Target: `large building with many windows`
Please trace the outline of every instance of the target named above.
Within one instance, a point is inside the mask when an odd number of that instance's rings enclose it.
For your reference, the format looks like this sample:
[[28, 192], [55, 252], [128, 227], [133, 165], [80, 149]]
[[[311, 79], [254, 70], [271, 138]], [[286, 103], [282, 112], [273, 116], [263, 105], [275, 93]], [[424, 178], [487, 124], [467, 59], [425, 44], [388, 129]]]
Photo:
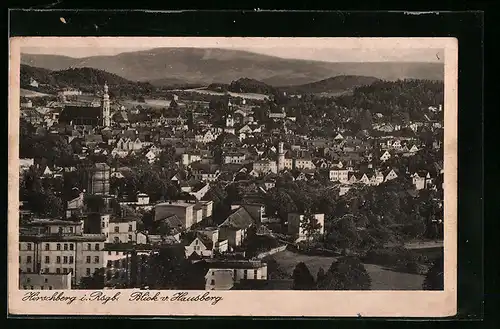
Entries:
[[21, 229], [19, 242], [19, 259], [20, 273], [32, 274], [72, 274], [72, 286], [78, 286], [82, 278], [91, 276], [97, 271], [105, 268], [104, 249], [104, 244], [107, 238], [102, 234], [84, 234], [82, 222], [77, 222], [58, 220], [38, 219], [33, 221]]

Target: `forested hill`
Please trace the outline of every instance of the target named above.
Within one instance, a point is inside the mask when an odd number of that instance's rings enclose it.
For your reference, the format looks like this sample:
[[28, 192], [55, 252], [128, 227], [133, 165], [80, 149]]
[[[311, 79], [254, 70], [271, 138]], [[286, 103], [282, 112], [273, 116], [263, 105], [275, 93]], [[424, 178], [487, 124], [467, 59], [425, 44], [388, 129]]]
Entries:
[[388, 81], [379, 81], [369, 85], [355, 88], [352, 94], [339, 96], [335, 98], [335, 102], [338, 106], [342, 106], [348, 108], [367, 109], [374, 113], [381, 113], [385, 116], [395, 117], [403, 115], [412, 119], [422, 118], [422, 109], [432, 106], [437, 106], [444, 103], [444, 81], [406, 79], [408, 80]]
[[370, 85], [381, 80], [377, 78], [369, 76], [341, 75], [306, 84], [293, 86], [280, 87], [279, 90], [291, 93], [326, 93], [341, 92], [349, 90], [361, 86]]
[[245, 93], [274, 94], [282, 92], [306, 94], [331, 93], [349, 91], [357, 87], [368, 85], [382, 80], [374, 77], [364, 76], [350, 76], [342, 75], [325, 79], [315, 82], [301, 85], [278, 87], [274, 87], [258, 80], [247, 78], [242, 78], [234, 81], [229, 84], [213, 84], [209, 85], [208, 89], [216, 91], [226, 91], [240, 93]]
[[246, 78], [240, 78], [240, 79], [233, 81], [229, 84], [214, 83], [209, 85], [208, 89], [216, 91], [221, 91], [226, 92], [226, 91], [238, 93], [251, 93], [266, 94], [268, 95], [276, 93], [276, 89], [273, 87], [263, 82], [254, 79]]
[[83, 90], [88, 89], [93, 89], [98, 86], [102, 86], [106, 82], [111, 88], [117, 86], [126, 87], [124, 86], [142, 88], [150, 86], [149, 83], [139, 82], [134, 82], [123, 78], [119, 76], [105, 71], [87, 67], [79, 68], [73, 68], [65, 70], [55, 71], [30, 66], [22, 64], [20, 70], [20, 82], [21, 88], [34, 89], [29, 85], [31, 78], [35, 79], [39, 84], [48, 85], [40, 89], [54, 89], [68, 87], [78, 88]]

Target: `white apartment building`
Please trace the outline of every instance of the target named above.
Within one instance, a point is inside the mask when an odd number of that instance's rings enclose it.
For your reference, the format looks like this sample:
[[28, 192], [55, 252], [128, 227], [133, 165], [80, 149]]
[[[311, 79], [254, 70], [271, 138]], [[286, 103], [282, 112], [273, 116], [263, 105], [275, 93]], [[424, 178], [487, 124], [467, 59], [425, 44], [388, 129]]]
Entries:
[[264, 173], [264, 174], [269, 172], [273, 173], [277, 173], [277, 166], [276, 161], [268, 160], [263, 159], [265, 160], [260, 160], [253, 163], [253, 170], [258, 173]]
[[337, 181], [343, 183], [347, 183], [349, 178], [348, 176], [349, 172], [348, 170], [344, 169], [336, 169], [334, 170], [330, 170], [329, 173], [329, 177], [330, 181]]
[[72, 279], [71, 273], [63, 274], [47, 274], [25, 273], [20, 273], [19, 278], [19, 290], [67, 290], [71, 289], [72, 285], [71, 283]]
[[137, 239], [137, 222], [135, 219], [131, 219], [111, 218], [109, 222], [109, 228], [107, 242], [114, 243], [124, 243], [135, 242]]
[[206, 282], [205, 290], [224, 290], [231, 289], [234, 284], [246, 279], [257, 280], [267, 280], [267, 264], [259, 261], [253, 261], [246, 260], [242, 261], [214, 261], [208, 263], [208, 270], [205, 276]]
[[90, 276], [96, 271], [105, 267], [104, 256], [104, 245], [106, 238], [103, 234], [84, 234], [82, 228], [82, 224], [77, 222], [58, 220], [45, 220], [34, 220], [29, 226], [30, 232], [25, 232], [21, 231], [19, 247], [19, 266], [21, 273], [46, 274], [72, 274], [72, 284], [77, 286], [83, 277]]

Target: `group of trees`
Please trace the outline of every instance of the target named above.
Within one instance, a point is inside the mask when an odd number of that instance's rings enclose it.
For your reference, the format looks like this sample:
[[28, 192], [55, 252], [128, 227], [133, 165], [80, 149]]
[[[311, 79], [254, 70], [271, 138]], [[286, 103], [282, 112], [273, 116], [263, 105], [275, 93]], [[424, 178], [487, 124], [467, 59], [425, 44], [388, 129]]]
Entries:
[[355, 88], [351, 95], [341, 95], [334, 100], [338, 105], [350, 108], [355, 108], [368, 109], [375, 113], [379, 113], [389, 117], [407, 115], [407, 118], [413, 120], [424, 120], [424, 110], [430, 106], [436, 106], [444, 103], [444, 83], [440, 81], [408, 79], [407, 80], [389, 81], [378, 81], [372, 84]]
[[73, 149], [64, 136], [56, 134], [46, 135], [37, 135], [35, 127], [30, 123], [21, 118], [20, 123], [20, 137], [19, 158], [45, 159], [48, 165], [64, 165], [72, 163], [73, 155]]
[[[442, 210], [438, 191], [423, 190], [416, 194], [408, 192], [409, 186], [398, 178], [378, 186], [353, 188], [346, 195], [339, 197], [338, 190], [317, 184], [301, 182], [290, 182], [276, 186], [268, 191], [266, 199], [266, 210], [269, 215], [275, 215], [285, 221], [288, 214], [294, 212], [305, 213], [309, 219], [313, 213], [323, 213], [325, 217], [325, 235], [316, 241], [328, 249], [339, 250], [347, 249], [364, 252], [372, 248], [380, 247], [391, 242], [403, 242], [408, 240], [425, 238], [434, 239], [441, 238], [442, 231], [436, 219], [442, 218]], [[317, 225], [314, 220], [305, 220], [303, 229], [307, 232], [314, 232]]]
[[311, 273], [306, 264], [303, 262], [298, 263], [294, 270], [292, 275], [293, 281], [293, 289], [298, 290], [369, 290], [371, 286], [371, 279], [364, 266], [359, 259], [352, 257], [344, 257], [332, 262], [326, 273], [322, 267], [318, 271], [315, 279]]
[[31, 211], [33, 213], [40, 216], [45, 216], [55, 218], [64, 215], [65, 205], [60, 193], [49, 183], [39, 178], [39, 174], [33, 167], [31, 169], [23, 173], [20, 179], [20, 186], [19, 195], [20, 199], [28, 204]]
[[123, 178], [111, 178], [110, 185], [110, 189], [118, 195], [126, 195], [134, 199], [138, 192], [147, 193], [152, 203], [160, 200], [169, 200], [176, 199], [180, 194], [180, 189], [178, 185], [170, 180], [171, 173], [167, 171], [158, 171], [151, 168], [137, 168], [126, 171], [123, 171]]

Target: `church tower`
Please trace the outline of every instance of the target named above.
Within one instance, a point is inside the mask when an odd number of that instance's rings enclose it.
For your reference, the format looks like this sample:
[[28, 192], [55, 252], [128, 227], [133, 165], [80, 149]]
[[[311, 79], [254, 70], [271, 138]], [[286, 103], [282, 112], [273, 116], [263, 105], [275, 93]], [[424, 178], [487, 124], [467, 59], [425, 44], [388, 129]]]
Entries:
[[105, 82], [104, 89], [104, 90], [102, 102], [102, 125], [105, 127], [109, 127], [111, 124], [110, 106], [110, 102], [108, 92], [108, 87], [106, 83]]
[[234, 120], [230, 113], [226, 118], [226, 127], [228, 128], [232, 128], [234, 125]]
[[278, 172], [280, 172], [285, 169], [285, 159], [284, 144], [283, 142], [279, 142], [278, 151], [278, 162], [277, 166], [278, 168]]

